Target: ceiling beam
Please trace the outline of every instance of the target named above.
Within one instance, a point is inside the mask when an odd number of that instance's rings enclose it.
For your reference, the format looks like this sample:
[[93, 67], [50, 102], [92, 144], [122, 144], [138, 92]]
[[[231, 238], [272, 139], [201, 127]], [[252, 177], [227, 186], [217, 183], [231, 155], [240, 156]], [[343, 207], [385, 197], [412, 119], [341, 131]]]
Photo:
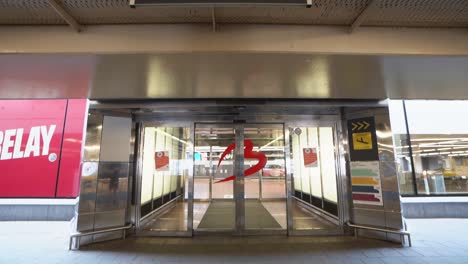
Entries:
[[76, 32], [80, 32], [81, 30], [81, 26], [56, 0], [47, 0], [47, 1], [52, 8], [66, 21], [71, 28], [73, 28]]
[[353, 23], [352, 23], [350, 27], [349, 32], [352, 33], [360, 26], [372, 8], [373, 5], [379, 1], [375, 0], [370, 0], [367, 5], [360, 13], [355, 19]]

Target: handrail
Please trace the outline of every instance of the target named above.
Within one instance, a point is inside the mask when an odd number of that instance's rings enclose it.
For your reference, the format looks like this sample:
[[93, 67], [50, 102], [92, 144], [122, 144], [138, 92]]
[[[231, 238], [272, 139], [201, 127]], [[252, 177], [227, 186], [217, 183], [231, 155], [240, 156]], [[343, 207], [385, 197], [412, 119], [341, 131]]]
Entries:
[[[123, 239], [127, 238], [126, 237], [126, 230], [132, 227], [134, 225], [130, 224], [129, 225], [121, 227], [112, 228], [99, 230], [87, 232], [73, 233], [75, 234], [70, 235], [69, 246], [69, 250], [71, 250], [72, 246], [73, 239], [82, 237], [83, 236], [98, 234], [110, 232], [123, 230]], [[76, 248], [79, 249], [80, 243], [80, 239], [78, 239], [78, 244]]]
[[[373, 227], [361, 225], [352, 224], [351, 222], [347, 222], [347, 225], [354, 228], [364, 229], [377, 231], [389, 233], [399, 234], [400, 236], [401, 237], [406, 235], [408, 238], [408, 243], [409, 247], [412, 247], [411, 239], [411, 235], [410, 232], [405, 231], [401, 230], [394, 230], [390, 229]], [[358, 232], [355, 232], [355, 236], [357, 237], [358, 236]], [[402, 240], [402, 244], [404, 241], [405, 240]]]

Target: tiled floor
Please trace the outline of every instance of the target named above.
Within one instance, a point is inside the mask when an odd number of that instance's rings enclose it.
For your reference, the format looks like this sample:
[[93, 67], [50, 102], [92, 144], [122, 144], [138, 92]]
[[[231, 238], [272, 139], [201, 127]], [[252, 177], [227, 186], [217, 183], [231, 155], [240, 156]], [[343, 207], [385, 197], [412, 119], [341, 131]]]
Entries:
[[353, 263], [365, 264], [372, 263], [396, 264], [401, 263], [440, 263], [445, 264], [460, 263], [468, 263], [468, 219], [424, 219], [422, 220], [408, 220], [408, 225], [413, 237], [413, 248], [401, 247], [396, 244], [380, 241], [347, 237], [273, 237], [269, 236], [257, 237], [215, 237], [209, 236], [190, 238], [130, 238], [83, 247], [81, 251], [67, 251], [69, 223], [59, 222], [0, 222], [0, 263], [87, 263], [91, 264], [158, 263], [273, 263], [287, 264], [292, 263], [340, 263], [344, 264]]

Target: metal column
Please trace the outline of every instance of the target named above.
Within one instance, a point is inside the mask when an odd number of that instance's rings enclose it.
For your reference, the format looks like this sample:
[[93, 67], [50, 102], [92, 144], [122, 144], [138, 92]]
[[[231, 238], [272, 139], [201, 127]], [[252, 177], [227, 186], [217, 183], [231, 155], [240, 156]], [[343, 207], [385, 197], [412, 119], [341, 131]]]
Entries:
[[245, 198], [244, 183], [244, 124], [236, 124], [234, 128], [235, 128], [235, 133], [236, 145], [235, 149], [234, 172], [235, 177], [234, 188], [235, 209], [236, 221], [236, 229], [237, 233], [242, 233], [245, 228], [245, 203], [244, 196]]

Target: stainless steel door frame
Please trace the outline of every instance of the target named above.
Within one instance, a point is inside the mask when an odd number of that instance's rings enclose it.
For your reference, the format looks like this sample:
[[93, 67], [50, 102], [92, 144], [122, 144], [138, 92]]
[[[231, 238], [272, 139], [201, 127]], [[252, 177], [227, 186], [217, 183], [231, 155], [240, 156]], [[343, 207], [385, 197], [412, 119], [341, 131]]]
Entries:
[[[194, 229], [193, 226], [193, 215], [194, 207], [193, 205], [195, 201], [208, 202], [213, 202], [225, 199], [221, 198], [213, 198], [213, 190], [212, 186], [214, 181], [215, 172], [210, 173], [209, 180], [209, 193], [208, 198], [199, 198], [195, 199], [195, 163], [193, 160], [192, 168], [191, 196], [192, 204], [191, 208], [192, 218], [191, 217], [192, 225], [192, 231], [194, 235], [215, 234], [230, 234], [235, 235], [239, 234], [238, 230], [236, 227], [238, 224], [236, 219], [235, 224], [233, 230], [221, 229], [205, 229], [207, 228], [199, 229], [200, 228]], [[193, 128], [193, 152], [197, 151], [196, 150], [196, 130], [201, 127], [204, 128], [232, 128], [236, 134], [238, 130], [235, 124], [231, 122], [199, 122], [195, 121], [192, 122]], [[236, 188], [238, 188], [238, 179], [236, 178], [233, 182], [233, 195], [232, 199], [235, 203], [236, 216], [238, 214], [237, 209], [238, 204], [236, 201], [237, 198], [235, 194]], [[238, 147], [238, 143], [236, 139], [236, 135], [234, 135], [234, 143], [236, 143], [236, 148], [234, 151], [234, 158]], [[234, 175], [236, 175], [236, 165], [234, 162]], [[210, 146], [210, 158], [211, 160], [211, 156], [212, 146]], [[212, 164], [212, 159], [209, 163]], [[243, 141], [242, 143], [242, 150], [243, 148]], [[236, 158], [233, 159], [236, 161]]]
[[[292, 207], [292, 199], [294, 199], [294, 192], [291, 163], [292, 163], [290, 149], [291, 145], [290, 138], [290, 127], [305, 126], [332, 126], [335, 131], [334, 136], [336, 152], [336, 166], [338, 201], [338, 218], [341, 227], [349, 217], [348, 213], [349, 209], [347, 205], [347, 196], [346, 169], [343, 148], [343, 140], [347, 137], [342, 134], [341, 122], [337, 116], [336, 121], [332, 120], [319, 120], [315, 119], [288, 122], [284, 123], [278, 122], [263, 122], [241, 123], [234, 124], [237, 129], [243, 135], [236, 136], [236, 147], [242, 146], [235, 150], [236, 154], [242, 156], [242, 167], [240, 161], [235, 168], [240, 171], [237, 175], [243, 175], [243, 142], [244, 136], [240, 131], [249, 126], [257, 126], [268, 127], [268, 125], [282, 125], [284, 138], [286, 175], [285, 180], [286, 198], [287, 230], [245, 230], [245, 201], [244, 197], [245, 189], [243, 177], [235, 180], [236, 188], [242, 190], [242, 194], [238, 196], [234, 195], [235, 199], [240, 199], [241, 203], [236, 203], [236, 209], [239, 220], [236, 216], [236, 224], [240, 229], [236, 229], [234, 234], [277, 234], [300, 235], [338, 235], [344, 233], [336, 230], [319, 230], [312, 232], [309, 230], [293, 230]], [[194, 194], [194, 159], [195, 128], [196, 124], [206, 124], [219, 125], [228, 124], [232, 126], [234, 123], [220, 122], [198, 122], [194, 121], [184, 121], [142, 122], [138, 134], [141, 139], [139, 143], [137, 156], [136, 195], [136, 204], [135, 209], [137, 234], [140, 228], [141, 202], [142, 166], [142, 155], [144, 140], [144, 127], [151, 126], [190, 127], [190, 141], [192, 144], [190, 163], [190, 170], [188, 174], [188, 195], [187, 199], [188, 204], [187, 231], [167, 231], [157, 235], [164, 236], [191, 236], [195, 233], [233, 233], [224, 231], [194, 231], [193, 226]]]
[[[194, 122], [194, 134], [197, 125], [210, 125], [218, 127], [218, 126], [227, 125], [232, 126], [235, 131], [235, 141], [236, 146], [234, 152], [234, 173], [235, 177], [234, 184], [233, 196], [235, 204], [235, 229], [231, 231], [221, 230], [194, 230], [194, 234], [211, 234], [216, 233], [223, 234], [246, 235], [287, 235], [287, 229], [283, 230], [259, 229], [246, 229], [245, 222], [245, 201], [248, 200], [245, 196], [244, 157], [244, 151], [245, 128], [248, 127], [263, 127], [261, 128], [275, 127], [279, 128], [283, 130], [283, 139], [285, 136], [285, 127], [284, 123], [278, 122], [254, 122], [250, 123], [242, 122], [229, 123], [223, 122]], [[259, 188], [261, 191], [261, 186]]]
[[[244, 228], [241, 230], [241, 234], [248, 235], [287, 235], [287, 227], [284, 229], [249, 229], [245, 228], [245, 201], [249, 199], [245, 198], [245, 188], [244, 165], [244, 161], [246, 160], [242, 156], [242, 164], [241, 169], [242, 173], [242, 177], [240, 178], [242, 187], [244, 188], [242, 194], [238, 194], [241, 198], [243, 208], [241, 217], [244, 222]], [[282, 130], [281, 136], [285, 139], [285, 124], [282, 122], [245, 122], [240, 124], [244, 133], [243, 132], [242, 138], [236, 138], [242, 142], [242, 151], [243, 149], [243, 142], [245, 138], [245, 128], [253, 128], [257, 127], [262, 128], [277, 128]], [[259, 189], [260, 193], [258, 198], [254, 198], [254, 200], [262, 200], [262, 192], [263, 188], [261, 185], [263, 181], [259, 180]], [[284, 151], [284, 162], [286, 162], [286, 144], [285, 142]], [[285, 201], [286, 205], [286, 213], [289, 211], [287, 201]], [[267, 200], [278, 200], [274, 198], [266, 199]], [[286, 176], [285, 179], [285, 185], [287, 184], [286, 181]], [[287, 189], [284, 191], [287, 193]], [[286, 199], [288, 198], [286, 194]], [[283, 200], [285, 199], [277, 198]]]
[[336, 218], [338, 225], [338, 229], [299, 230], [294, 230], [293, 225], [293, 215], [291, 211], [287, 212], [288, 234], [291, 235], [336, 235], [344, 234], [345, 224], [349, 218], [348, 187], [346, 175], [346, 164], [344, 148], [344, 141], [347, 137], [343, 134], [342, 123], [338, 115], [335, 120], [292, 121], [285, 123], [285, 134], [286, 156], [287, 164], [286, 162], [287, 192], [287, 198], [288, 208], [292, 210], [293, 202], [295, 198], [293, 181], [291, 151], [290, 132], [296, 127], [319, 127], [324, 126], [333, 127], [334, 132], [333, 135], [335, 147], [335, 168], [337, 188], [337, 195], [338, 217], [333, 216], [325, 212], [322, 212]]
[[[188, 186], [184, 186], [188, 191], [187, 203], [188, 208], [187, 215], [187, 224], [186, 231], [163, 231], [151, 232], [152, 234], [160, 236], [178, 236], [185, 237], [193, 235], [193, 158], [194, 126], [194, 122], [176, 122], [166, 121], [160, 122], [149, 121], [145, 122], [140, 122], [139, 129], [137, 132], [139, 139], [138, 153], [136, 153], [136, 164], [137, 168], [136, 171], [135, 204], [135, 219], [136, 235], [144, 235], [145, 232], [142, 229], [142, 220], [161, 210], [156, 210], [143, 218], [141, 216], [141, 200], [143, 164], [144, 133], [146, 127], [180, 127], [189, 128], [189, 140], [190, 144], [187, 150], [190, 154], [187, 161], [188, 163]], [[184, 200], [185, 193], [180, 195]]]
[[235, 201], [235, 232], [238, 234], [242, 234], [245, 229], [245, 191], [244, 168], [244, 125], [240, 123], [236, 123], [234, 126], [235, 132], [235, 140], [234, 171], [235, 179], [233, 196]]

